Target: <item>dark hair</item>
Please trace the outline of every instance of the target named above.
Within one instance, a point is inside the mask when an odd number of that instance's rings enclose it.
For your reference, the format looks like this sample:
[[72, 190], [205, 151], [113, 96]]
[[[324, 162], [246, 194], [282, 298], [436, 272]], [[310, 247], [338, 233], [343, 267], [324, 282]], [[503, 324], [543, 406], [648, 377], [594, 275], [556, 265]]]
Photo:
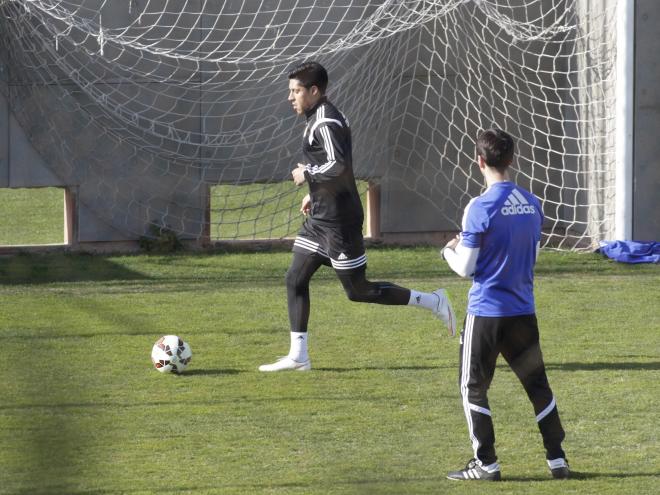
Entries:
[[322, 95], [325, 93], [328, 83], [328, 75], [326, 69], [319, 63], [313, 61], [309, 61], [300, 64], [290, 71], [288, 77], [290, 79], [296, 79], [300, 81], [305, 88], [309, 89], [313, 86], [317, 86]]
[[514, 154], [515, 145], [512, 137], [504, 131], [496, 128], [484, 130], [478, 137], [476, 146], [477, 154], [482, 157], [488, 166], [495, 168], [502, 173], [512, 162]]

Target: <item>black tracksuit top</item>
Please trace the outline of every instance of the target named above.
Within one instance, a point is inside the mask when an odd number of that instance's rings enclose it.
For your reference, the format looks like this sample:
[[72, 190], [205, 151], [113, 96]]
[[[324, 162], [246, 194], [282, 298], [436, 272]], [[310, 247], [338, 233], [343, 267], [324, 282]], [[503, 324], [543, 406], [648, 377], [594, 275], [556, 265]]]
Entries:
[[352, 164], [352, 151], [351, 132], [347, 118], [324, 97], [311, 109], [306, 112], [307, 123], [303, 137], [303, 154], [306, 161], [304, 174], [309, 187], [311, 202], [310, 220], [317, 223], [336, 226], [362, 224], [364, 216], [361, 202], [357, 189]]

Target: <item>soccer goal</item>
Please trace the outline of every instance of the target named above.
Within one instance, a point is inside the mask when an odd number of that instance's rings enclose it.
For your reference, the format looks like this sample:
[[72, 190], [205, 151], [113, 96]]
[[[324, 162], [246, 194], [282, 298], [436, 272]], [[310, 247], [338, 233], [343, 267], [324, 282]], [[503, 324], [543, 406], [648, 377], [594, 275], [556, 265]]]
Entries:
[[347, 115], [353, 130], [354, 165], [365, 199], [371, 187], [374, 233], [458, 231], [463, 208], [484, 186], [474, 163], [474, 140], [479, 130], [493, 126], [505, 128], [518, 140], [515, 180], [542, 198], [546, 217], [544, 245], [568, 249], [588, 248], [615, 233], [617, 2], [604, 0], [361, 0], [322, 2], [311, 0], [230, 0], [218, 2], [187, 0], [0, 0], [1, 93], [35, 148], [63, 184], [77, 186], [79, 241], [131, 240], [148, 232], [150, 225], [167, 226], [183, 238], [193, 240], [282, 238], [294, 235], [300, 224], [300, 193], [288, 175], [299, 158], [303, 126], [286, 101], [286, 71], [298, 61], [316, 59], [328, 68], [331, 80], [328, 97]]

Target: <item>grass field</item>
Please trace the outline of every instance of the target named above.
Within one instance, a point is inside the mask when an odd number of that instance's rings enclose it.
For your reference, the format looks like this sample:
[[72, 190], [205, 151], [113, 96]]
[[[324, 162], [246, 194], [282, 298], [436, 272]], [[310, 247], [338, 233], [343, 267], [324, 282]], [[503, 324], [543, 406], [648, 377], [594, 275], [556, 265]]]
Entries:
[[64, 192], [62, 188], [50, 187], [46, 188], [16, 189], [0, 188], [0, 245], [56, 244], [64, 243]]
[[[145, 494], [149, 493], [252, 494], [564, 494], [657, 494], [660, 468], [657, 416], [660, 393], [659, 266], [622, 266], [590, 254], [543, 253], [537, 268], [537, 303], [545, 360], [567, 433], [566, 448], [576, 479], [558, 482], [550, 479], [531, 407], [512, 373], [500, 362], [490, 395], [504, 482], [492, 485], [466, 485], [444, 479], [447, 471], [462, 466], [472, 454], [457, 387], [458, 339], [449, 339], [431, 314], [421, 310], [349, 303], [331, 271], [323, 268], [312, 282], [311, 349], [313, 372], [263, 375], [256, 368], [289, 350], [283, 277], [290, 257], [289, 253], [103, 257], [59, 255], [0, 257], [0, 333], [5, 354], [0, 409], [0, 494]], [[458, 313], [464, 312], [469, 283], [450, 274], [432, 249], [370, 250], [370, 276], [424, 290], [448, 287]], [[195, 356], [189, 372], [181, 376], [163, 375], [152, 369], [148, 354], [154, 341], [165, 333], [177, 333], [190, 342]]]
[[[271, 184], [223, 185], [214, 186], [211, 191], [210, 215], [212, 240], [278, 238], [295, 236], [300, 226], [300, 207], [302, 199], [307, 192], [307, 188], [296, 188], [291, 181]], [[14, 189], [0, 188], [0, 246], [6, 245], [60, 244], [64, 242], [64, 192], [62, 188], [48, 188]], [[358, 188], [366, 213], [366, 203], [368, 183], [364, 181], [357, 181]]]

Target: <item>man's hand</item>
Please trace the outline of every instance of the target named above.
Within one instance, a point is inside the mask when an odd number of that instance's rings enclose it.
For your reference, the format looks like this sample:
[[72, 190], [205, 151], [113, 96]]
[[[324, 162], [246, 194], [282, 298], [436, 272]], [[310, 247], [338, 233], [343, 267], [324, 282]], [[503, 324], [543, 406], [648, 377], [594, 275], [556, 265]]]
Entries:
[[304, 177], [305, 166], [302, 164], [298, 163], [297, 168], [292, 171], [292, 175], [294, 183], [298, 186], [300, 186], [306, 182], [305, 175]]
[[303, 198], [301, 206], [300, 211], [304, 216], [307, 216], [310, 211], [311, 207], [311, 198], [309, 194], [308, 194]]
[[456, 237], [452, 239], [448, 242], [447, 243], [445, 247], [446, 248], [454, 250], [460, 241], [460, 235], [457, 235]]
[[450, 250], [455, 250], [455, 249], [460, 241], [460, 235], [457, 235], [456, 237], [447, 242], [447, 243], [444, 248], [443, 247], [440, 251], [440, 256], [444, 259], [446, 260], [445, 254], [445, 250], [449, 249]]

